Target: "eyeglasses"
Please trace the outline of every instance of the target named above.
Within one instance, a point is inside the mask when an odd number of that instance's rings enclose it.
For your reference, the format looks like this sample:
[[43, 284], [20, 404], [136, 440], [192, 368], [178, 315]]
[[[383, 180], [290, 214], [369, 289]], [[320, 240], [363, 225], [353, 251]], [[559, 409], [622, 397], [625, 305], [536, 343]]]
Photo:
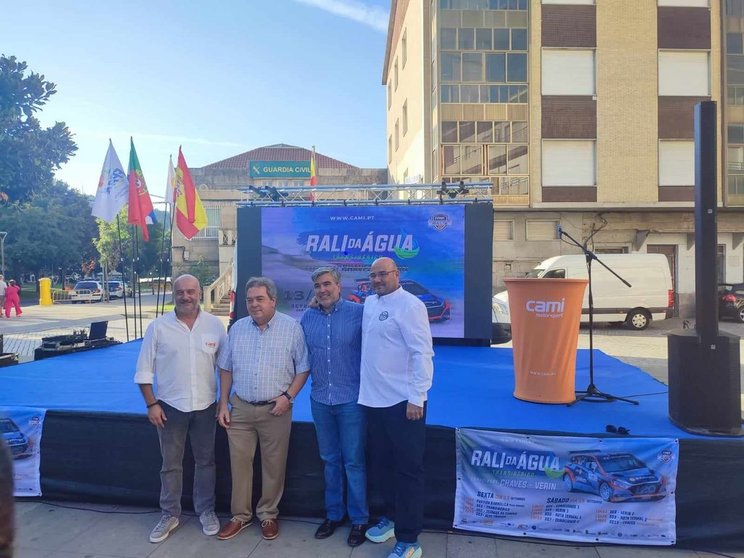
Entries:
[[368, 275], [370, 279], [374, 279], [378, 277], [381, 278], [385, 278], [388, 274], [393, 273], [398, 270], [392, 270], [390, 271], [389, 271], [372, 272]]

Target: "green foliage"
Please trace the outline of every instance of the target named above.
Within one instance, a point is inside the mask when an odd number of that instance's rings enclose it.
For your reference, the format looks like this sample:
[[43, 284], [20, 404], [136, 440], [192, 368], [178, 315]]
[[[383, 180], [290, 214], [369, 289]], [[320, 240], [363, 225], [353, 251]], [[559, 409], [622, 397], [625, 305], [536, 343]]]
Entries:
[[0, 202], [17, 204], [29, 201], [53, 183], [53, 172], [69, 159], [77, 149], [69, 130], [62, 121], [48, 128], [42, 128], [35, 115], [56, 91], [56, 85], [45, 80], [44, 76], [33, 72], [27, 73], [26, 62], [18, 62], [15, 56], [8, 57], [0, 55]]
[[80, 271], [81, 263], [96, 256], [92, 240], [97, 235], [95, 220], [90, 214], [90, 198], [71, 189], [62, 182], [54, 181], [32, 196], [29, 201], [17, 204], [0, 206], [0, 222], [3, 230], [8, 232], [5, 242], [5, 254], [6, 268], [14, 275], [33, 273], [37, 275], [73, 271]]
[[209, 265], [205, 262], [203, 258], [200, 256], [196, 263], [190, 265], [187, 272], [197, 278], [203, 287], [211, 284], [214, 280], [214, 276]]

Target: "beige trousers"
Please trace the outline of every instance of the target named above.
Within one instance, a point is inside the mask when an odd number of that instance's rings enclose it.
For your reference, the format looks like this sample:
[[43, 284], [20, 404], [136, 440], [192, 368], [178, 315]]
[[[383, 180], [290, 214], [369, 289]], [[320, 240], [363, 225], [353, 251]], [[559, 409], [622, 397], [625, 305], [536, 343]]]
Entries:
[[257, 444], [261, 445], [262, 492], [256, 508], [256, 515], [261, 521], [278, 517], [278, 506], [284, 491], [285, 475], [292, 419], [291, 410], [283, 415], [278, 417], [271, 414], [272, 405], [258, 406], [251, 405], [233, 394], [230, 399], [232, 407], [230, 427], [227, 431], [229, 444], [232, 479], [231, 512], [234, 517], [244, 521], [249, 521], [253, 518], [252, 508], [253, 486], [253, 464]]

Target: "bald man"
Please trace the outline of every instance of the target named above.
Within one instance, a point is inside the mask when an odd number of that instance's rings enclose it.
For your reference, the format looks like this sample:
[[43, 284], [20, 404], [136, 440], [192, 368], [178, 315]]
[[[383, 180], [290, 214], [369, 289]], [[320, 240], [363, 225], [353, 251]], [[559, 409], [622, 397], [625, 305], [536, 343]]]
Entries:
[[371, 266], [369, 277], [374, 294], [366, 297], [363, 314], [359, 404], [366, 406], [369, 428], [368, 454], [372, 460], [370, 475], [384, 490], [386, 513], [376, 525], [367, 530], [366, 537], [372, 542], [381, 543], [395, 536], [397, 542], [388, 558], [419, 558], [423, 553], [417, 539], [423, 525], [424, 485], [423, 463], [425, 443], [425, 417], [427, 394], [433, 379], [433, 348], [427, 310], [423, 302], [400, 286], [400, 273], [394, 260], [386, 257], [377, 259]]
[[193, 494], [194, 510], [199, 517], [204, 535], [217, 535], [220, 525], [214, 510], [215, 490], [216, 368], [218, 353], [227, 341], [225, 327], [218, 318], [200, 309], [201, 288], [198, 279], [191, 275], [180, 275], [173, 284], [175, 310], [154, 320], [146, 330], [136, 367], [135, 382], [139, 385], [146, 406], [148, 419], [157, 429], [162, 456], [160, 505], [162, 512], [160, 520], [150, 534], [150, 543], [163, 542], [180, 525], [182, 485], [182, 467], [186, 438], [190, 440], [195, 463]]

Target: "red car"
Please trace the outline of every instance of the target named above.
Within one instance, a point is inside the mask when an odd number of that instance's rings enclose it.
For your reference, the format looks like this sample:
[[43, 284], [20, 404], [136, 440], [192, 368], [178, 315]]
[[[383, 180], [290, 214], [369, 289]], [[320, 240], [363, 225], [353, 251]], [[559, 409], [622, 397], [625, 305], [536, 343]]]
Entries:
[[740, 323], [744, 323], [744, 284], [719, 284], [719, 318], [729, 317], [733, 318]]

